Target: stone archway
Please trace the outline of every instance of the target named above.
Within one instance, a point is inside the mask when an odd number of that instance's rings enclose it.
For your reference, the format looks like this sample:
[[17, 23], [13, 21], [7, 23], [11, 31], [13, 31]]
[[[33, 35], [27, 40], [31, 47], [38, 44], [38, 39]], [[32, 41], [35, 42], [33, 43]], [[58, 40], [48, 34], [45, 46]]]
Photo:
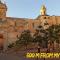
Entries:
[[4, 39], [3, 34], [0, 34], [0, 50], [3, 50]]

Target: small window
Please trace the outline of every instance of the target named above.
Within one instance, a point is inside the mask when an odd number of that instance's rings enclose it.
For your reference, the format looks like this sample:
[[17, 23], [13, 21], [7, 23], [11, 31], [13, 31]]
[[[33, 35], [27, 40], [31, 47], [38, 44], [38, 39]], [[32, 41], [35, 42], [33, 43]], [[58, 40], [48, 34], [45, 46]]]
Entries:
[[1, 17], [0, 20], [0, 24], [4, 23], [3, 22]]
[[32, 23], [33, 28], [34, 27], [34, 23]]
[[44, 25], [49, 25], [47, 21], [45, 21]]
[[0, 39], [4, 37], [2, 36], [4, 35], [0, 34]]
[[43, 18], [46, 19], [46, 17]]
[[48, 25], [48, 23], [44, 23], [44, 25]]

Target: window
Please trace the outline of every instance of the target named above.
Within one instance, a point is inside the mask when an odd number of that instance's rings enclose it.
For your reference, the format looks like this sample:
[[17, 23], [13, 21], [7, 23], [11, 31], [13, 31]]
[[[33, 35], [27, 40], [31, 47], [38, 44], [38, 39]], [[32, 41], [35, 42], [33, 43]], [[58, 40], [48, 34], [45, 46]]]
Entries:
[[4, 23], [3, 22], [1, 17], [0, 20], [0, 24]]
[[45, 21], [44, 25], [49, 25], [47, 21]]
[[34, 23], [32, 23], [33, 29], [34, 27]]
[[46, 19], [46, 17], [43, 18]]
[[0, 38], [3, 38], [3, 36], [4, 35], [0, 34]]

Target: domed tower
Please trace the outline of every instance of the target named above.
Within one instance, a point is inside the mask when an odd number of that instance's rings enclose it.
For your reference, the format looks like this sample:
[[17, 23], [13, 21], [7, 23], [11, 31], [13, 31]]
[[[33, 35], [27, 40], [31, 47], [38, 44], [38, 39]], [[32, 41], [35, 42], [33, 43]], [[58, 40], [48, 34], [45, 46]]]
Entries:
[[5, 19], [6, 18], [6, 14], [7, 8], [6, 4], [4, 3], [0, 0], [0, 19]]
[[41, 15], [46, 15], [46, 9], [45, 5], [42, 5], [40, 12]]

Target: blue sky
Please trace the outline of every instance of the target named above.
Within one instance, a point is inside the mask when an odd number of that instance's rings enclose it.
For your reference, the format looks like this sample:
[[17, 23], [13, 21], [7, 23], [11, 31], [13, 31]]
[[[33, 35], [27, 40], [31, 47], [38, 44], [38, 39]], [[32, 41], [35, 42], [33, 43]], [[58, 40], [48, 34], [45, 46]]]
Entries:
[[60, 15], [60, 0], [6, 0], [6, 3], [8, 7], [7, 16], [13, 17], [24, 18], [36, 18], [39, 14], [40, 16], [40, 9], [42, 4], [45, 3], [45, 4], [47, 8], [47, 14], [50, 15]]

